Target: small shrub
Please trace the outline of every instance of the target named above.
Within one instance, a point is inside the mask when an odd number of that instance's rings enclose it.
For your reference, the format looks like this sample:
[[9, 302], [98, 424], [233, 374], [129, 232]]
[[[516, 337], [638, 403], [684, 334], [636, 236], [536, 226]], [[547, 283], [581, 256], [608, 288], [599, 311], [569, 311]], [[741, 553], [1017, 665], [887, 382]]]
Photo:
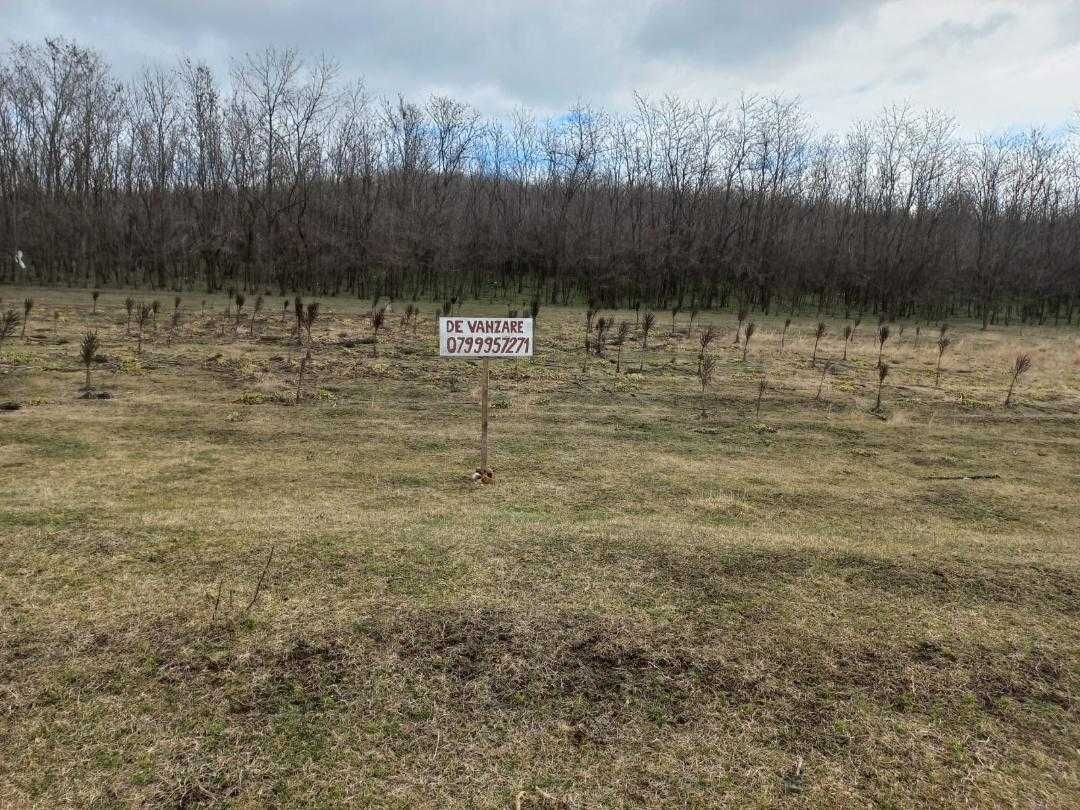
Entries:
[[91, 384], [91, 369], [94, 363], [100, 348], [100, 345], [97, 332], [92, 330], [86, 332], [83, 337], [80, 346], [80, 359], [85, 368], [86, 378], [86, 388], [90, 390]]
[[1015, 387], [1021, 377], [1029, 371], [1032, 366], [1032, 361], [1030, 357], [1027, 353], [1022, 353], [1017, 355], [1012, 368], [1010, 384], [1004, 402], [1004, 407], [1008, 408], [1011, 402]]

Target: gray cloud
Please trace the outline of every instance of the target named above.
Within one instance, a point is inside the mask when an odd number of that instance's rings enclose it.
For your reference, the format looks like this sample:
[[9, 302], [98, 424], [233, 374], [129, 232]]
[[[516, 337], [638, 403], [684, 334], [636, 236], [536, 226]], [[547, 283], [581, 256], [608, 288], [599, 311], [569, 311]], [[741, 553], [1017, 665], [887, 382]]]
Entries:
[[[269, 46], [294, 46], [310, 56], [324, 53], [338, 60], [345, 76], [362, 76], [374, 93], [419, 96], [442, 91], [467, 100], [489, 114], [503, 114], [519, 104], [551, 115], [580, 100], [611, 106], [627, 105], [634, 90], [732, 99], [741, 91], [799, 94], [822, 125], [839, 128], [892, 102], [909, 100], [955, 111], [965, 126], [975, 129], [1066, 117], [1080, 99], [1080, 40], [1063, 32], [1080, 30], [1078, 6], [1070, 0], [613, 0], [355, 0], [0, 0], [0, 30], [12, 39], [36, 39], [59, 33], [100, 49], [122, 75], [131, 77], [149, 60], [167, 64], [186, 54], [206, 61], [224, 77], [231, 58]], [[979, 93], [992, 81], [993, 93]]]
[[643, 55], [652, 58], [667, 58], [719, 65], [734, 65], [758, 61], [786, 50], [819, 32], [854, 16], [869, 14], [880, 4], [879, 0], [821, 0], [817, 2], [791, 2], [787, 0], [758, 0], [754, 3], [735, 0], [685, 0], [685, 2], [665, 2], [655, 4], [641, 22], [636, 38]]

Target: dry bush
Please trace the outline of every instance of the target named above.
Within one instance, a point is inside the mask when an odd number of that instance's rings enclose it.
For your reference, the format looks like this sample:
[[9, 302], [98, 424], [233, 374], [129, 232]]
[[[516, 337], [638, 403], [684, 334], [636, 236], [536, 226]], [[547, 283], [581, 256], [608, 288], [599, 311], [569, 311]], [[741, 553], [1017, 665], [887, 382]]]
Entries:
[[952, 343], [951, 339], [942, 331], [937, 341], [938, 351], [938, 355], [935, 372], [935, 387], [939, 387], [942, 360], [945, 352]]
[[707, 390], [713, 380], [716, 365], [713, 357], [706, 355], [702, 362], [698, 374], [699, 379], [702, 389], [702, 400], [701, 404], [702, 410], [702, 417], [706, 417], [706, 398]]
[[80, 344], [80, 359], [85, 368], [86, 378], [85, 389], [91, 389], [91, 369], [97, 355], [100, 347], [97, 331], [91, 330], [85, 333]]
[[1020, 379], [1032, 366], [1031, 356], [1026, 353], [1019, 353], [1015, 359], [1011, 372], [1011, 378], [1007, 393], [1004, 402], [1004, 407], [1008, 408], [1011, 402], [1015, 387]]
[[31, 296], [24, 299], [23, 305], [24, 313], [23, 313], [21, 337], [25, 340], [26, 338], [26, 331], [34, 305], [34, 300]]
[[9, 309], [0, 318], [0, 347], [6, 339], [14, 335], [15, 331], [18, 327], [21, 320], [20, 316], [16, 311]]
[[621, 357], [624, 344], [630, 333], [632, 327], [628, 320], [623, 320], [620, 324], [614, 339], [617, 350], [617, 354], [615, 374], [621, 373]]
[[642, 318], [641, 326], [642, 338], [642, 349], [640, 370], [643, 371], [646, 357], [648, 336], [655, 323], [655, 314], [649, 310]]
[[883, 352], [884, 346], [890, 336], [890, 327], [886, 324], [882, 324], [879, 329], [878, 336], [879, 347], [878, 364], [879, 368], [883, 362]]
[[751, 339], [756, 330], [756, 326], [754, 321], [750, 321], [745, 327], [742, 360], [745, 364], [746, 360], [747, 362]]
[[877, 366], [878, 374], [878, 383], [876, 401], [873, 410], [875, 412], [879, 412], [881, 408], [882, 391], [884, 381], [889, 372], [889, 364], [882, 362]]
[[816, 359], [820, 340], [824, 337], [827, 332], [827, 325], [824, 321], [818, 323], [815, 332], [815, 340], [812, 354], [811, 363], [812, 368], [816, 367]]

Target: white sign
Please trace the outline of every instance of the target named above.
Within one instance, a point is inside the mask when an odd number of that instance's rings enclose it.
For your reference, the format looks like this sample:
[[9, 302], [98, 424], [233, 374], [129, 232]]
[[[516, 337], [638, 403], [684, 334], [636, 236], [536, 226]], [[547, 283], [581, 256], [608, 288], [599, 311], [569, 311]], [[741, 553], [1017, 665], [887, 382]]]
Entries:
[[440, 317], [439, 324], [440, 355], [446, 357], [501, 358], [514, 358], [531, 357], [533, 353], [533, 318], [465, 317]]

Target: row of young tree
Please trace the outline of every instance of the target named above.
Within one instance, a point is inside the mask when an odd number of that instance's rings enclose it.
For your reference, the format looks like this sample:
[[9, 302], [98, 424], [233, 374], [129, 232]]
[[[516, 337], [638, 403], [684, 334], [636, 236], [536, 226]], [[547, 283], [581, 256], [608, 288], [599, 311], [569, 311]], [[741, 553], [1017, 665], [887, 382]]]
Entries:
[[486, 119], [466, 104], [439, 95], [422, 102], [373, 98], [360, 83], [344, 81], [331, 60], [307, 62], [295, 51], [270, 49], [235, 60], [228, 78], [190, 60], [172, 68], [150, 67], [130, 85], [119, 81], [101, 54], [64, 39], [12, 45], [0, 60], [0, 282], [316, 294], [436, 299], [499, 296], [563, 303], [588, 299], [597, 307], [736, 308], [918, 318], [976, 317], [988, 323], [1074, 321], [1080, 301], [1080, 159], [1072, 141], [1041, 130], [964, 142], [948, 115], [896, 106], [840, 135], [816, 133], [798, 100], [747, 96], [729, 104], [639, 97], [633, 110], [615, 113], [580, 105], [549, 121], [521, 112], [504, 121]]

